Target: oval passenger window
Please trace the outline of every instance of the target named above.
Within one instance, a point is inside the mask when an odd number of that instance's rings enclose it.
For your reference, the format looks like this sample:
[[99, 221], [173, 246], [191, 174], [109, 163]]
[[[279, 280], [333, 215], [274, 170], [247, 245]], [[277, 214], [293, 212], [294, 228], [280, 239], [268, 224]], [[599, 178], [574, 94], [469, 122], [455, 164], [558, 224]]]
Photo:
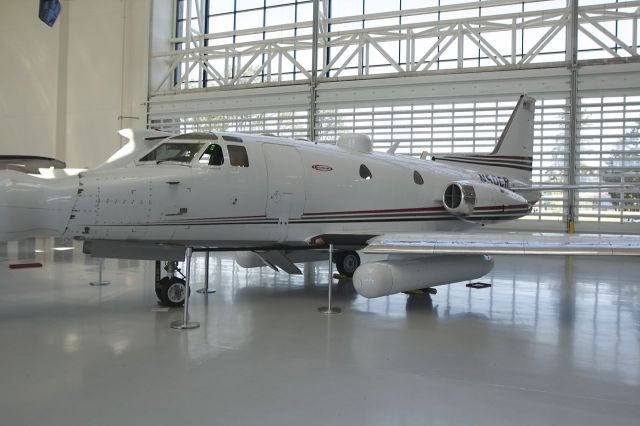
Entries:
[[366, 180], [370, 180], [372, 177], [371, 171], [363, 164], [360, 166], [359, 173], [361, 178]]
[[421, 185], [425, 182], [424, 181], [422, 177], [419, 172], [415, 171], [414, 170], [413, 176], [414, 182], [419, 185]]

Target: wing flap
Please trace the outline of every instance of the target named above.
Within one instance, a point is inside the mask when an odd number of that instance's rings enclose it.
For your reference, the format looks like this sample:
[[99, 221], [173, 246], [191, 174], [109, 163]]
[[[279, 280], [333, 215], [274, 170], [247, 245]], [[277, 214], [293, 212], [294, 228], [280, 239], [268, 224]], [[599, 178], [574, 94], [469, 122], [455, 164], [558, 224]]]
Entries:
[[367, 253], [390, 254], [447, 254], [536, 255], [586, 255], [609, 256], [640, 256], [640, 235], [578, 234], [531, 233], [519, 232], [508, 232], [506, 233], [424, 233], [400, 234], [387, 234], [376, 237], [370, 240], [368, 246], [363, 250]]
[[273, 250], [274, 251], [254, 252], [270, 265], [274, 265], [286, 272], [293, 275], [301, 275], [302, 271], [287, 257], [283, 251], [279, 251]]

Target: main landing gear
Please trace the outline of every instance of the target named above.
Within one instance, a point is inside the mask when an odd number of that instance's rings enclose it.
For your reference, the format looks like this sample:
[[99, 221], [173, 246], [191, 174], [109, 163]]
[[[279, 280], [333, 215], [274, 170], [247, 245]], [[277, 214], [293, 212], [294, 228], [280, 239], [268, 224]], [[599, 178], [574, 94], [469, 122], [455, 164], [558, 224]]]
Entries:
[[[161, 262], [156, 260], [156, 280], [155, 291], [160, 303], [165, 306], [173, 307], [182, 306], [185, 300], [186, 290], [186, 285], [185, 276], [178, 267], [178, 262], [167, 262], [164, 268], [164, 270], [171, 275], [160, 278], [161, 272]], [[183, 277], [180, 278], [175, 274], [179, 274]]]
[[334, 262], [338, 271], [341, 275], [349, 277], [353, 277], [353, 275], [361, 263], [360, 257], [356, 251], [341, 251], [334, 256]]

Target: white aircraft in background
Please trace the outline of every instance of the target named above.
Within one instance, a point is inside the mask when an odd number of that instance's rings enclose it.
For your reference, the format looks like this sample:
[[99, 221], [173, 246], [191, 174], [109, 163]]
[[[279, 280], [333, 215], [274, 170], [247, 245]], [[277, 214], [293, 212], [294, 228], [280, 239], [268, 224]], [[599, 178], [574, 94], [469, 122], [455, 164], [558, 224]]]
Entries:
[[[184, 259], [185, 247], [207, 250], [235, 250], [239, 265], [246, 267], [271, 266], [292, 273], [301, 273], [295, 263], [323, 259], [330, 243], [336, 248], [335, 262], [340, 273], [352, 276], [355, 290], [369, 298], [478, 278], [492, 270], [491, 254], [640, 255], [640, 237], [622, 236], [471, 232], [483, 224], [516, 219], [528, 214], [544, 189], [565, 189], [571, 186], [532, 186], [534, 99], [522, 95], [492, 154], [433, 156], [427, 160], [385, 153], [373, 152], [370, 138], [359, 134], [342, 135], [335, 146], [278, 137], [224, 132], [173, 135], [159, 131], [123, 129], [120, 133], [130, 141], [103, 164], [72, 177], [58, 170], [49, 179], [8, 170], [0, 172], [0, 241], [48, 235], [84, 240], [84, 252], [96, 256], [176, 262]], [[160, 280], [158, 275], [156, 287], [159, 299], [168, 306], [182, 304], [185, 292], [185, 281], [171, 275]], [[361, 264], [357, 249], [365, 252], [388, 254], [390, 259]]]

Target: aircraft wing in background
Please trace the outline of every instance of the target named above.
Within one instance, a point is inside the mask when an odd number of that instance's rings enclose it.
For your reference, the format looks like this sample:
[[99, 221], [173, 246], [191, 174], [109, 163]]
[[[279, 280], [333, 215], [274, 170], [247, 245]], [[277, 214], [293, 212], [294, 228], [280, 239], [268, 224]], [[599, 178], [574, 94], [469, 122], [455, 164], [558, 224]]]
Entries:
[[512, 255], [602, 255], [625, 256], [640, 256], [640, 235], [577, 234], [543, 233], [509, 232], [495, 233], [485, 232], [483, 233], [422, 233], [386, 234], [370, 239], [363, 252], [369, 253], [388, 254], [469, 254]]
[[566, 184], [541, 184], [543, 185], [520, 186], [510, 187], [509, 189], [515, 192], [530, 191], [551, 191], [574, 190], [593, 190], [622, 189], [632, 189], [640, 191], [640, 186], [637, 184], [572, 184], [574, 185]]

